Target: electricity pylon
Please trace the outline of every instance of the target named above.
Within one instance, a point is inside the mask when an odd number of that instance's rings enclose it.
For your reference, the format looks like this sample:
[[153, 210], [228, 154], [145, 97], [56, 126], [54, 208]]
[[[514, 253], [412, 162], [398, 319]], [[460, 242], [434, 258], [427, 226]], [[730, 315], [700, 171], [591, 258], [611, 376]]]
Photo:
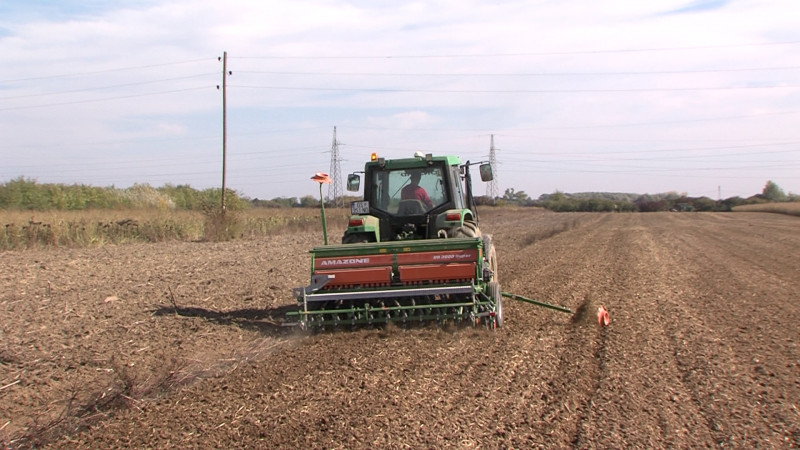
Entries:
[[491, 141], [489, 159], [492, 170], [493, 176], [493, 180], [487, 184], [487, 189], [486, 194], [491, 200], [493, 204], [498, 196], [499, 198], [499, 189], [498, 176], [496, 154], [496, 149], [494, 146], [494, 142], [493, 135], [491, 135]]
[[334, 127], [332, 144], [330, 174], [333, 181], [328, 188], [328, 202], [335, 207], [344, 207], [344, 203], [341, 172], [341, 160], [338, 147], [339, 143], [336, 137], [336, 127]]

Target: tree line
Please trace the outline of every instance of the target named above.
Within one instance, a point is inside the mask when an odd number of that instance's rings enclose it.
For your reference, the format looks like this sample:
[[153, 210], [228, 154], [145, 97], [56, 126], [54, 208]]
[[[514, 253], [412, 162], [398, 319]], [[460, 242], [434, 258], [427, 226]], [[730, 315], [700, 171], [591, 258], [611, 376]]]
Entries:
[[[37, 210], [133, 209], [139, 208], [172, 209], [206, 211], [218, 208], [221, 202], [221, 188], [196, 189], [188, 185], [166, 184], [160, 187], [153, 187], [148, 184], [135, 184], [129, 188], [101, 187], [78, 184], [67, 185], [63, 184], [39, 183], [35, 180], [20, 177], [0, 184], [0, 209]], [[588, 212], [712, 211], [730, 211], [733, 207], [748, 204], [789, 201], [800, 201], [800, 196], [791, 193], [787, 194], [774, 182], [768, 181], [761, 193], [747, 198], [733, 197], [719, 201], [704, 197], [689, 197], [684, 193], [671, 192], [658, 194], [643, 194], [592, 192], [569, 194], [557, 191], [552, 194], [543, 194], [537, 200], [530, 197], [524, 192], [509, 187], [502, 197], [493, 198], [485, 196], [474, 197], [477, 205], [508, 206], [536, 206], [559, 212], [583, 211]], [[319, 208], [320, 199], [311, 195], [296, 197], [279, 197], [268, 199], [249, 198], [234, 190], [226, 189], [226, 209], [239, 210], [253, 207], [266, 208]], [[363, 199], [356, 196], [345, 196], [341, 204], [348, 208], [350, 202]], [[335, 207], [331, 202], [326, 201], [326, 207]]]
[[751, 204], [777, 202], [800, 201], [800, 195], [787, 193], [770, 179], [761, 192], [745, 199], [737, 196], [718, 201], [707, 197], [690, 197], [685, 193], [670, 192], [655, 194], [614, 193], [602, 192], [589, 192], [569, 194], [558, 191], [551, 194], [543, 194], [537, 199], [530, 198], [524, 191], [517, 191], [512, 188], [507, 189], [502, 197], [493, 198], [484, 196], [476, 197], [476, 204], [481, 205], [497, 205], [535, 206], [558, 212], [646, 212], [669, 211], [730, 211], [737, 206]]
[[[212, 188], [199, 190], [187, 185], [177, 185], [167, 184], [161, 187], [153, 187], [147, 184], [135, 184], [129, 188], [101, 187], [79, 184], [72, 185], [48, 183], [39, 183], [35, 180], [21, 177], [0, 184], [0, 209], [33, 210], [77, 210], [100, 209], [133, 209], [138, 208], [198, 210], [212, 209], [221, 205], [221, 188]], [[235, 210], [248, 207], [248, 200], [235, 191], [227, 189], [226, 194], [226, 207]]]
[[[20, 177], [0, 184], [0, 209], [33, 210], [135, 209], [146, 208], [168, 210], [210, 211], [219, 208], [221, 204], [221, 188], [196, 189], [187, 184], [182, 185], [166, 184], [160, 187], [154, 187], [147, 184], [135, 184], [129, 188], [101, 187], [79, 184], [66, 184], [40, 183], [32, 179]], [[252, 199], [235, 190], [226, 189], [226, 210], [241, 210], [254, 207], [269, 208], [320, 208], [320, 198], [309, 195], [301, 197], [278, 197], [270, 200]], [[342, 204], [347, 208], [351, 202], [361, 198], [345, 196]], [[335, 206], [326, 201], [326, 208]]]

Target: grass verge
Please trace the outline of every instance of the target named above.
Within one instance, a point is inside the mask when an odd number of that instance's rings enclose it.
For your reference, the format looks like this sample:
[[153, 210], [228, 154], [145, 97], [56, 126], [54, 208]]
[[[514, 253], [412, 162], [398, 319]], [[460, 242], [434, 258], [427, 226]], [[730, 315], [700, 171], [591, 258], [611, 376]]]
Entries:
[[[0, 210], [0, 251], [55, 247], [89, 247], [140, 242], [187, 241], [221, 241], [262, 236], [286, 232], [307, 231], [321, 228], [320, 212], [313, 209], [290, 208], [286, 209], [255, 209], [243, 211], [228, 211], [224, 214], [217, 210], [201, 211], [166, 211], [149, 209], [131, 210], [54, 211], [46, 212], [14, 211]], [[326, 211], [329, 229], [346, 227], [349, 211], [345, 209], [330, 209]]]
[[790, 202], [786, 203], [767, 203], [737, 206], [733, 208], [733, 212], [765, 212], [785, 214], [796, 216], [800, 216], [800, 202]]

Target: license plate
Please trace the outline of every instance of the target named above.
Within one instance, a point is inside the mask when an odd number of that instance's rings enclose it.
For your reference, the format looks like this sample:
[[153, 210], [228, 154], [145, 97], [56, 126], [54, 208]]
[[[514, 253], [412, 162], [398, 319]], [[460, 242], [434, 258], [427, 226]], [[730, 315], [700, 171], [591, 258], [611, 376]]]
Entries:
[[369, 201], [359, 201], [357, 202], [351, 202], [351, 214], [358, 215], [369, 214]]

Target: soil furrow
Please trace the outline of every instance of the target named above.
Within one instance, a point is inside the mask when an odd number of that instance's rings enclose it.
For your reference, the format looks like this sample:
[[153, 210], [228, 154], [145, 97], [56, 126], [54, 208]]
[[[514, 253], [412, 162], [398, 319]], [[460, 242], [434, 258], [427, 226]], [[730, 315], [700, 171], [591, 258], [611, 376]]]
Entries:
[[[741, 275], [735, 271], [726, 247], [704, 247], [702, 252], [698, 249], [699, 241], [695, 234], [672, 235], [677, 242], [684, 241], [686, 245], [680, 246], [679, 263], [685, 280], [681, 295], [684, 308], [677, 316], [683, 320], [678, 326], [682, 340], [692, 343], [682, 357], [688, 383], [694, 386], [695, 395], [704, 407], [706, 416], [710, 418], [716, 439], [720, 444], [740, 446], [759, 445], [756, 429], [771, 429], [768, 435], [775, 443], [784, 440], [799, 426], [792, 406], [787, 400], [800, 394], [797, 383], [784, 384], [777, 380], [797, 379], [797, 369], [777, 362], [796, 359], [797, 345], [786, 345], [785, 340], [794, 341], [792, 325], [771, 311], [780, 311], [781, 304], [792, 300], [788, 297], [782, 302], [770, 297], [765, 305], [753, 305], [742, 293], [748, 292], [748, 285], [740, 285]], [[752, 326], [754, 317], [759, 324], [766, 318], [779, 332], [766, 334], [761, 325]], [[703, 291], [712, 286], [720, 294], [709, 297]], [[753, 312], [740, 313], [748, 308]]]
[[595, 407], [589, 411], [579, 448], [660, 447], [680, 446], [690, 442], [689, 432], [680, 421], [681, 416], [691, 412], [678, 402], [673, 381], [676, 370], [663, 350], [668, 350], [668, 341], [658, 309], [655, 304], [661, 293], [657, 271], [637, 269], [643, 266], [650, 268], [658, 261], [652, 261], [645, 235], [647, 230], [634, 221], [629, 220], [615, 232], [615, 279], [624, 280], [611, 287], [615, 300], [612, 315], [612, 326], [606, 330], [602, 376], [593, 402]]

